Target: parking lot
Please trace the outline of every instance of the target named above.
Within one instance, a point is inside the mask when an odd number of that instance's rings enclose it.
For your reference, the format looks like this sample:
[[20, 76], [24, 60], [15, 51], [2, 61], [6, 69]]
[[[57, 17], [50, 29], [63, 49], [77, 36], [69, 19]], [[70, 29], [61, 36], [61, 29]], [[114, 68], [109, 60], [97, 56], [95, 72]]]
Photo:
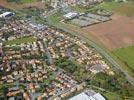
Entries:
[[103, 22], [109, 21], [110, 19], [110, 17], [108, 17], [100, 15], [89, 13], [78, 17], [71, 20], [71, 23], [77, 26], [82, 27], [91, 26], [89, 25], [97, 24]]

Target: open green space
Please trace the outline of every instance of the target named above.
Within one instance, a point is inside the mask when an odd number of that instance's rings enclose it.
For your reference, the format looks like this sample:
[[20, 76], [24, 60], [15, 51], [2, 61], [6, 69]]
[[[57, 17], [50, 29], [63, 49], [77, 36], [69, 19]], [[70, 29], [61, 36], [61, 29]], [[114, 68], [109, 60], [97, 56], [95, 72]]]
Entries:
[[77, 6], [72, 6], [71, 9], [80, 13], [82, 13], [90, 11], [91, 10], [90, 6], [89, 8], [85, 7], [83, 7], [80, 5], [75, 5]]
[[72, 60], [68, 60], [64, 58], [62, 58], [58, 59], [55, 63], [55, 65], [59, 68], [63, 69], [74, 77], [74, 79], [78, 81], [79, 82], [83, 81], [84, 80], [89, 79], [91, 75], [91, 73], [78, 64], [74, 61]]
[[55, 25], [59, 23], [61, 19], [62, 15], [60, 12], [57, 12], [51, 15], [47, 18], [48, 23], [53, 24], [51, 25], [55, 24]]
[[[108, 75], [104, 73], [98, 73], [98, 75], [97, 73], [93, 79], [92, 77], [92, 80], [88, 82], [87, 81], [87, 85], [89, 85], [101, 88], [105, 90], [106, 91], [101, 93], [104, 95], [107, 99], [108, 97], [108, 100], [126, 100], [123, 98], [129, 97], [133, 98], [134, 97], [133, 92], [134, 94], [134, 90], [133, 86], [130, 85], [128, 81], [124, 80], [124, 76], [121, 76], [123, 75], [117, 73], [116, 75], [112, 76]], [[100, 90], [99, 88], [98, 90]]]
[[118, 95], [115, 93], [105, 92], [107, 93], [103, 93], [104, 96], [110, 100], [122, 100], [122, 98]]
[[22, 3], [32, 3], [37, 1], [39, 0], [6, 0], [9, 2]]
[[121, 2], [123, 3], [111, 2], [104, 2], [99, 5], [94, 8], [99, 8], [112, 11], [119, 14], [130, 16], [134, 16], [134, 2], [129, 2], [125, 3]]
[[118, 3], [119, 2], [113, 2], [115, 1], [111, 2], [104, 2], [100, 4], [93, 7], [83, 7], [79, 5], [73, 6], [71, 8], [72, 10], [82, 13], [83, 12], [87, 12], [98, 9], [101, 9], [113, 11], [115, 13], [116, 13], [129, 16], [134, 16], [134, 2], [133, 1], [125, 2], [127, 3], [122, 2]]
[[[134, 3], [133, 0], [125, 3], [121, 2], [123, 3], [113, 2], [104, 2], [100, 4], [95, 6], [96, 7], [83, 7], [80, 5], [72, 6], [71, 9], [79, 12], [84, 12], [91, 11], [89, 10], [96, 8], [94, 9], [98, 8], [102, 8], [108, 10], [110, 10], [114, 12], [130, 16], [133, 16], [134, 14], [134, 5], [133, 7]], [[42, 1], [40, 0], [6, 0], [10, 2], [23, 3], [21, 4], [26, 3], [31, 3], [39, 1]]]
[[134, 73], [134, 46], [129, 46], [129, 47], [117, 49], [113, 51], [113, 54], [117, 56], [117, 58], [123, 62], [126, 67], [128, 67], [128, 69]]
[[22, 18], [27, 17], [25, 18], [29, 18], [33, 21], [32, 22], [40, 24], [44, 24], [46, 22], [45, 18], [44, 18], [39, 15], [43, 13], [43, 9], [39, 9], [35, 7], [30, 7], [32, 8], [27, 8], [29, 9], [25, 8], [18, 11], [22, 12], [24, 17]]
[[30, 3], [38, 1], [39, 0], [21, 0], [22, 3]]
[[[71, 9], [73, 10], [81, 13], [86, 12], [92, 12], [97, 10], [98, 9], [102, 9], [111, 11], [118, 14], [129, 16], [134, 16], [134, 2], [130, 1], [131, 2], [124, 3], [110, 2], [104, 2], [100, 4], [93, 7], [88, 7], [90, 8], [79, 6], [81, 5], [72, 6]], [[56, 13], [50, 16], [49, 17], [48, 19], [49, 23], [55, 24], [59, 23], [62, 17], [62, 14], [59, 12]]]
[[34, 37], [22, 37], [24, 38], [19, 38], [14, 40], [6, 41], [4, 43], [5, 45], [9, 45], [18, 44], [18, 45], [22, 43], [33, 42], [36, 40]]

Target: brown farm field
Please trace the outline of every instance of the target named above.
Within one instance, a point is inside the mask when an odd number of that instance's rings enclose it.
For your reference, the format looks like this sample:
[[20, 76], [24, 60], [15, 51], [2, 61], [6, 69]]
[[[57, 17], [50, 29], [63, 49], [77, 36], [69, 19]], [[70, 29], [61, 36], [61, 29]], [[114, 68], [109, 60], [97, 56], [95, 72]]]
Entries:
[[[130, 50], [126, 49], [125, 51], [118, 51], [118, 49], [126, 48], [130, 47], [134, 45], [134, 17], [129, 17], [124, 15], [114, 14], [115, 15], [111, 16], [112, 20], [110, 20], [110, 21], [97, 24], [83, 28], [81, 28], [72, 24], [68, 23], [64, 23], [64, 22], [61, 23], [61, 27], [66, 27], [66, 29], [68, 29], [76, 33], [79, 33], [86, 38], [94, 42], [111, 56], [119, 65], [133, 77], [133, 69], [131, 67], [133, 63], [133, 59], [131, 59], [133, 56], [130, 58], [129, 54], [130, 55], [134, 55], [133, 54], [132, 50], [134, 49]], [[128, 63], [129, 65], [124, 64], [124, 61]]]
[[118, 48], [125, 47], [129, 46], [134, 45], [134, 17], [128, 17], [123, 15], [115, 14], [110, 17], [113, 19], [107, 22], [104, 22], [97, 24], [89, 26], [82, 28], [76, 26], [71, 24], [63, 23], [62, 22], [62, 26], [64, 26], [70, 30], [73, 30], [74, 32], [78, 32], [85, 37], [86, 37], [91, 40], [95, 42], [99, 45], [110, 50], [111, 51]]
[[114, 49], [118, 48], [125, 47], [132, 45], [134, 45], [134, 18], [125, 16], [123, 16], [115, 14], [115, 15], [112, 16], [112, 20], [110, 21], [98, 24], [83, 28], [81, 29], [85, 32], [88, 33], [101, 42], [109, 49], [111, 50]]

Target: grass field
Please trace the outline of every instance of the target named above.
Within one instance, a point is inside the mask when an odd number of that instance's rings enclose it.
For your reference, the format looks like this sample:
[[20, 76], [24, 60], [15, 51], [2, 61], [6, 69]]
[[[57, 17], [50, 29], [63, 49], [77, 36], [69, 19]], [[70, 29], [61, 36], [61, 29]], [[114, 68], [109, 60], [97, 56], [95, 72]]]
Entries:
[[37, 1], [39, 0], [6, 0], [10, 2], [23, 3], [32, 3]]
[[49, 17], [47, 21], [49, 21], [49, 23], [56, 24], [58, 24], [60, 22], [62, 15], [60, 12], [58, 12], [50, 16]]
[[34, 37], [23, 37], [25, 38], [21, 38], [9, 41], [4, 42], [5, 45], [9, 45], [18, 44], [30, 42], [32, 42], [36, 40]]
[[91, 10], [92, 9], [84, 7], [77, 5], [76, 6], [72, 6], [71, 9], [80, 13], [87, 12]]
[[21, 0], [22, 3], [30, 3], [38, 1], [39, 0]]
[[110, 100], [122, 100], [122, 98], [118, 95], [115, 93], [103, 93], [104, 96]]
[[104, 2], [100, 4], [99, 5], [94, 7], [95, 8], [87, 8], [79, 6], [75, 6], [71, 7], [71, 9], [79, 12], [86, 12], [92, 10], [94, 10], [100, 8], [107, 10], [114, 11], [112, 12], [116, 13], [129, 16], [134, 16], [134, 2], [130, 1], [131, 2], [124, 3], [110, 2]]
[[117, 58], [123, 62], [126, 66], [127, 68], [128, 66], [128, 69], [134, 73], [134, 46], [129, 46], [129, 47], [117, 49], [113, 51], [113, 53], [116, 57], [117, 55]]
[[111, 2], [106, 2], [102, 3], [95, 8], [100, 8], [108, 10], [110, 10], [116, 13], [125, 15], [130, 16], [134, 16], [134, 2], [121, 3]]

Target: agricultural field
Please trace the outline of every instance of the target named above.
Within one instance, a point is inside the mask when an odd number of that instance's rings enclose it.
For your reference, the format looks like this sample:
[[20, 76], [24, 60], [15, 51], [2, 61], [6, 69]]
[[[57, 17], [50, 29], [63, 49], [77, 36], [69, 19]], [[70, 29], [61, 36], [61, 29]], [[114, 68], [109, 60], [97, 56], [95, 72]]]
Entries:
[[21, 0], [22, 3], [30, 3], [37, 2], [39, 0]]
[[134, 43], [134, 36], [133, 32], [134, 20], [132, 20], [132, 18], [124, 16], [118, 15], [119, 14], [114, 14], [111, 18], [113, 19], [110, 21], [98, 24], [83, 28], [83, 30], [86, 34], [87, 32], [89, 36], [93, 36], [102, 43], [104, 44], [104, 46], [110, 50], [112, 50], [118, 48], [125, 47], [131, 45], [133, 45]]
[[128, 17], [134, 16], [134, 5], [133, 7], [134, 3], [133, 1], [129, 1], [131, 2], [124, 3], [110, 2], [104, 2], [94, 7], [90, 7], [88, 8], [77, 5], [78, 6], [72, 6], [71, 9], [77, 11], [78, 12], [82, 12], [80, 13], [84, 12], [95, 11], [93, 10], [100, 9], [109, 10], [113, 12], [113, 13], [122, 14], [120, 15], [125, 15], [130, 16]]
[[129, 70], [133, 73], [134, 73], [134, 46], [128, 46], [130, 47], [123, 48], [115, 49], [113, 52], [114, 55], [118, 57], [117, 58], [123, 62], [124, 64], [125, 66], [126, 64], [126, 68], [127, 66]]
[[124, 47], [126, 47], [134, 44], [134, 34], [131, 32], [133, 32], [134, 20], [133, 22], [132, 18], [116, 14], [114, 14], [111, 18], [113, 19], [107, 22], [104, 22], [97, 24], [82, 28], [77, 27], [77, 26], [66, 23], [62, 23], [61, 27], [62, 26], [64, 25], [67, 28], [76, 32], [82, 33], [81, 34], [85, 37], [86, 37], [91, 40], [96, 42], [97, 43], [98, 43], [106, 48], [111, 51], [114, 49]]
[[134, 44], [134, 39], [133, 41], [134, 36], [133, 31], [134, 21], [134, 2], [132, 1], [124, 3], [108, 2], [104, 2], [99, 5], [92, 8], [92, 10], [101, 9], [108, 10], [113, 12], [113, 16], [111, 18], [112, 20], [108, 22], [102, 23], [95, 25], [83, 28], [85, 31], [89, 33], [89, 35], [94, 37], [102, 43], [107, 48], [111, 50], [117, 48], [125, 47]]
[[133, 1], [129, 1], [131, 2], [123, 3], [110, 2], [106, 2], [99, 4], [101, 5], [99, 5], [94, 8], [99, 8], [107, 10], [110, 10], [114, 12], [115, 13], [124, 15], [129, 16], [134, 16], [134, 2]]
[[[133, 18], [134, 12], [134, 2], [131, 1], [131, 2], [124, 3], [108, 2], [101, 3], [100, 5], [96, 6], [93, 8], [82, 8], [79, 6], [75, 6], [71, 8], [79, 12], [94, 11], [97, 9], [103, 9], [108, 10], [113, 12], [113, 14], [111, 17], [112, 20], [107, 22], [101, 23], [95, 25], [87, 26], [89, 27], [79, 28], [79, 27], [64, 23], [60, 23], [62, 27], [63, 26], [62, 24], [64, 24], [66, 28], [71, 28], [71, 30], [77, 31], [81, 33], [86, 37], [90, 39], [92, 39], [99, 43], [104, 45], [104, 46], [110, 50], [116, 49], [117, 48], [126, 47], [134, 44], [134, 34], [131, 32], [133, 32], [134, 20], [134, 16]], [[50, 16], [48, 20], [53, 23], [55, 24], [59, 24], [59, 23], [61, 19], [61, 14], [57, 13], [52, 16]]]

